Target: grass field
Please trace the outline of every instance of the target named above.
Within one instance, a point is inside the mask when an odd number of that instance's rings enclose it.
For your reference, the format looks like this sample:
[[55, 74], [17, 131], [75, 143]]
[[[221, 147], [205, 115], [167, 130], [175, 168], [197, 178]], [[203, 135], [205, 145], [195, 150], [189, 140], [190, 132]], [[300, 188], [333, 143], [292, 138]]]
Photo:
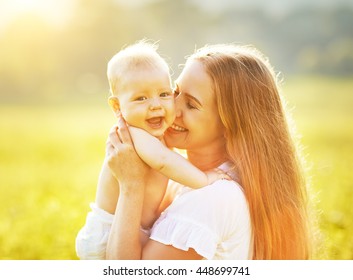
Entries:
[[[76, 259], [74, 244], [77, 232], [84, 223], [89, 203], [94, 199], [96, 182], [104, 154], [106, 135], [114, 121], [109, 108], [104, 101], [93, 105], [40, 106], [0, 105], [0, 259]], [[321, 78], [294, 78], [287, 80], [283, 87], [285, 96], [293, 110], [293, 116], [300, 134], [307, 162], [310, 167], [311, 188], [316, 198], [315, 208], [319, 213], [319, 227], [323, 238], [322, 248], [315, 257], [319, 259], [353, 259], [353, 125], [353, 80]]]

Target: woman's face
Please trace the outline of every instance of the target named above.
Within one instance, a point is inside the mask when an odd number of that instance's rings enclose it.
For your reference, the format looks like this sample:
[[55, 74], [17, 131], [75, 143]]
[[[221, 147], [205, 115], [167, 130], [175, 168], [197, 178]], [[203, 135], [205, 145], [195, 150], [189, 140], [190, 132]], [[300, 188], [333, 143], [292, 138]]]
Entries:
[[220, 145], [225, 145], [224, 128], [221, 122], [218, 111], [214, 92], [212, 82], [209, 76], [206, 72], [202, 63], [196, 60], [190, 60], [186, 65], [177, 80], [175, 89], [176, 97], [175, 101], [176, 111], [176, 118], [173, 125], [165, 132], [165, 139], [168, 145], [174, 147], [181, 149], [185, 149], [189, 151], [200, 149], [211, 149]]

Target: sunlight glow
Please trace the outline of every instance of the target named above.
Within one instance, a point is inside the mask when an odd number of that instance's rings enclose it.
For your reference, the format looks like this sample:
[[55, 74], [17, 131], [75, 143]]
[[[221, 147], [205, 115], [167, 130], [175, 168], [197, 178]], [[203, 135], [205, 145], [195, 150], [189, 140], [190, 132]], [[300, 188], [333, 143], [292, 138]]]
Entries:
[[33, 14], [40, 17], [44, 19], [49, 23], [55, 25], [64, 25], [67, 20], [71, 15], [72, 8], [76, 1], [64, 0], [0, 0], [0, 27], [3, 27], [17, 18], [26, 14]]

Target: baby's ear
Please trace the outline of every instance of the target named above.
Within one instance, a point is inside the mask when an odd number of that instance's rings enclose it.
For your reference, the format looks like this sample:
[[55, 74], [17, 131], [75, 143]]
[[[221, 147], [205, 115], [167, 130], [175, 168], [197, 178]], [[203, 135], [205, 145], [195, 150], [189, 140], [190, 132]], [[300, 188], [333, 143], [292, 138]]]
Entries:
[[110, 96], [108, 100], [108, 102], [113, 111], [116, 115], [120, 114], [120, 104], [118, 98], [114, 96]]

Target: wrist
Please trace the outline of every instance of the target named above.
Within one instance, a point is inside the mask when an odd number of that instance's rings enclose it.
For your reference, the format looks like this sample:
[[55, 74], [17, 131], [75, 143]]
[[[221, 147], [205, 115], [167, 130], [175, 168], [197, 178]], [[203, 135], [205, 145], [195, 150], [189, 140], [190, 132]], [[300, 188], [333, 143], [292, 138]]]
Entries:
[[131, 195], [135, 196], [139, 195], [139, 194], [143, 196], [144, 194], [144, 180], [132, 179], [130, 181], [124, 182], [119, 181], [120, 189], [121, 194], [127, 195]]

